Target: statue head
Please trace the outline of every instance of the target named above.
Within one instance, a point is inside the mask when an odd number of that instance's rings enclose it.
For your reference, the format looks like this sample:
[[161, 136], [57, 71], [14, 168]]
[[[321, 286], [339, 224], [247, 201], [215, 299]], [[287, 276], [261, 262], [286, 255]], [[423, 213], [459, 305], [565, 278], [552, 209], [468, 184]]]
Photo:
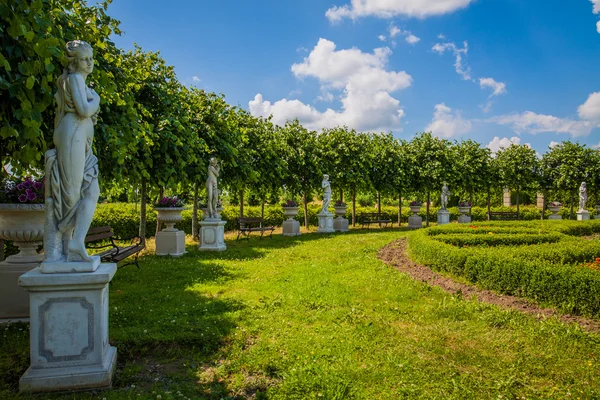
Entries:
[[581, 189], [586, 189], [586, 182], [582, 182], [580, 188]]
[[323, 176], [323, 180], [328, 181], [329, 179], [329, 175], [325, 174]]
[[210, 165], [215, 166], [217, 165], [218, 161], [216, 157], [211, 157], [209, 160]]
[[67, 58], [69, 62], [68, 67], [68, 72], [70, 73], [81, 72], [85, 74], [90, 74], [93, 70], [94, 63], [93, 58], [93, 49], [87, 42], [79, 40], [74, 40], [66, 43]]

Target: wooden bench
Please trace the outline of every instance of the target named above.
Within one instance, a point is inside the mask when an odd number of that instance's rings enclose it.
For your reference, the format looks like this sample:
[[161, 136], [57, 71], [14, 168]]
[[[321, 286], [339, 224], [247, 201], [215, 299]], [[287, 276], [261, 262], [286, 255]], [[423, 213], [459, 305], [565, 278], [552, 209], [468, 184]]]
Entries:
[[497, 220], [519, 220], [520, 216], [518, 212], [489, 212], [488, 215], [488, 220], [492, 220], [496, 219]]
[[365, 225], [369, 228], [370, 224], [375, 224], [384, 225], [383, 227], [387, 227], [387, 224], [391, 224], [393, 227], [393, 222], [386, 213], [378, 213], [360, 213], [358, 219], [364, 229]]
[[[85, 239], [86, 248], [93, 249], [97, 249], [110, 248], [94, 255], [100, 256], [102, 262], [112, 262], [117, 263], [134, 254], [134, 260], [124, 264], [118, 267], [120, 268], [134, 263], [139, 270], [140, 268], [138, 262], [138, 254], [145, 248], [145, 244], [139, 236], [134, 236], [130, 238], [119, 238], [115, 236], [110, 226], [103, 226], [89, 229]], [[118, 246], [116, 242], [127, 242], [128, 240], [131, 244], [127, 246]], [[90, 244], [91, 243], [98, 242], [105, 243], [98, 245]], [[108, 241], [111, 243], [106, 243]]]
[[266, 227], [263, 226], [263, 218], [255, 217], [250, 217], [246, 218], [237, 218], [238, 231], [238, 235], [236, 240], [238, 240], [242, 234], [245, 235], [247, 240], [249, 240], [251, 232], [260, 232], [260, 238], [262, 239], [265, 232], [270, 232], [270, 237], [272, 240], [272, 234], [275, 228], [274, 226], [270, 226]]

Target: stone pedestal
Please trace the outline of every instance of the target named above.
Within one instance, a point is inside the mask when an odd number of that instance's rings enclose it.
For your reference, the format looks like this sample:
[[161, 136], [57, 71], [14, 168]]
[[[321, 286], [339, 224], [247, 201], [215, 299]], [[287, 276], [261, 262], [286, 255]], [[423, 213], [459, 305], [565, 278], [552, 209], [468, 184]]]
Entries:
[[333, 225], [333, 214], [329, 213], [319, 213], [318, 215], [317, 213], [318, 221], [318, 233], [330, 233], [335, 232]]
[[284, 236], [299, 236], [301, 235], [300, 230], [300, 222], [294, 219], [290, 218], [290, 219], [284, 221], [282, 225], [283, 235]]
[[422, 228], [423, 220], [422, 222], [422, 217], [419, 216], [415, 214], [408, 217], [408, 227], [412, 229], [415, 229]]
[[580, 221], [588, 220], [590, 219], [590, 215], [588, 211], [587, 210], [583, 210], [581, 211], [577, 211], [577, 220]]
[[29, 293], [18, 285], [18, 280], [20, 276], [39, 266], [39, 263], [19, 264], [6, 262], [0, 262], [0, 320], [4, 319], [29, 318]]
[[438, 210], [437, 215], [437, 219], [438, 225], [447, 224], [450, 222], [450, 212], [446, 210]]
[[114, 263], [100, 265], [94, 272], [49, 274], [41, 272], [41, 268], [37, 268], [19, 277], [19, 284], [29, 292], [31, 309], [30, 314], [30, 350], [31, 366], [20, 379], [19, 385], [22, 392], [31, 392], [77, 390], [110, 387], [116, 362], [116, 348], [109, 345], [108, 336], [109, 283], [115, 274], [117, 267]]
[[472, 222], [472, 218], [469, 216], [465, 214], [461, 214], [458, 218], [458, 222], [461, 223], [470, 223]]
[[348, 232], [349, 230], [349, 220], [343, 217], [338, 217], [334, 219], [333, 223], [333, 227], [335, 231], [344, 232]]
[[183, 255], [185, 252], [185, 232], [180, 230], [165, 230], [167, 229], [161, 231], [156, 234], [156, 246], [155, 255], [169, 255], [177, 257]]
[[226, 250], [226, 245], [224, 239], [224, 227], [226, 222], [219, 219], [207, 219], [200, 222], [201, 230], [199, 250], [204, 251], [222, 251]]

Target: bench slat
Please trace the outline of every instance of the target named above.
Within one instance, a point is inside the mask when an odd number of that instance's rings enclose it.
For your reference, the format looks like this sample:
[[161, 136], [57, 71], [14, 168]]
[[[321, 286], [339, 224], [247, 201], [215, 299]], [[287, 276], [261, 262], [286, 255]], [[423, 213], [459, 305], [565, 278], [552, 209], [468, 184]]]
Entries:
[[102, 240], [110, 238], [114, 236], [113, 232], [111, 230], [110, 232], [94, 234], [88, 234], [85, 239], [86, 244], [87, 243]]
[[102, 227], [98, 227], [90, 228], [87, 233], [87, 235], [102, 233], [107, 232], [112, 232], [112, 227], [108, 226], [104, 226]]

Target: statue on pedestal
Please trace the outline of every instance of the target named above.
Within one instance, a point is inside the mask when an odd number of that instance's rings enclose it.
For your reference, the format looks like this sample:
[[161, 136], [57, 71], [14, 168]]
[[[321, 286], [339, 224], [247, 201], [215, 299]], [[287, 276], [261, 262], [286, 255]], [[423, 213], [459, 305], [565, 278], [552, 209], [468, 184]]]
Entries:
[[443, 185], [443, 187], [441, 193], [441, 210], [446, 210], [449, 196], [451, 196], [451, 192], [449, 190], [447, 186], [447, 184], [444, 180]]
[[331, 188], [329, 180], [328, 182], [329, 176], [326, 174], [323, 175], [322, 188], [324, 189], [322, 210], [321, 212], [325, 214], [329, 213], [328, 209], [331, 199], [331, 195], [332, 193]]
[[219, 195], [217, 180], [219, 176], [220, 168], [218, 161], [215, 157], [211, 157], [209, 161], [208, 172], [208, 177], [206, 183], [208, 201], [207, 202], [208, 214], [208, 218], [214, 219], [218, 219], [219, 217], [217, 210], [218, 199]]
[[579, 189], [579, 210], [577, 211], [585, 211], [586, 203], [588, 198], [587, 191], [586, 182], [582, 182]]
[[84, 240], [92, 221], [99, 195], [98, 172], [98, 161], [92, 150], [94, 127], [99, 111], [100, 97], [94, 90], [86, 85], [86, 78], [92, 73], [94, 65], [92, 46], [83, 41], [75, 40], [67, 43], [66, 48], [69, 64], [57, 81], [57, 92], [55, 96], [57, 108], [53, 141], [56, 148], [46, 151], [46, 207], [45, 252], [46, 262], [71, 261], [92, 262], [91, 257], [87, 253]]

